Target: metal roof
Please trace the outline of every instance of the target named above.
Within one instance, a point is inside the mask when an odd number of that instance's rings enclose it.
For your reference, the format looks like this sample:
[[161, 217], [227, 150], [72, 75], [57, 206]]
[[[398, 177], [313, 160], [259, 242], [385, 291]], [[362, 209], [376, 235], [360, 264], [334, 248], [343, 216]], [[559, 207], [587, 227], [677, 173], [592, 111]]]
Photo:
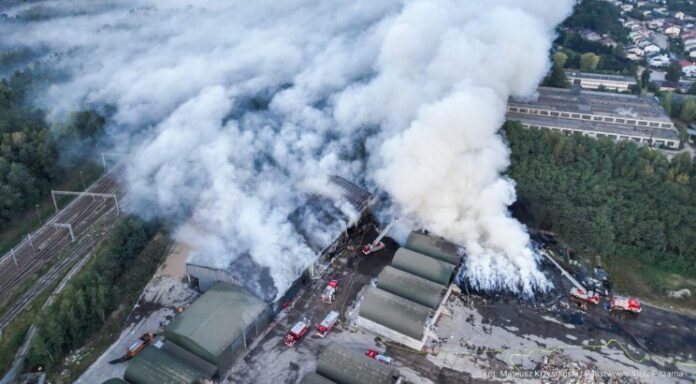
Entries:
[[299, 384], [337, 384], [337, 383], [333, 381], [322, 376], [315, 372], [311, 372], [307, 374], [306, 374], [300, 382]]
[[392, 378], [395, 372], [390, 366], [370, 358], [360, 352], [342, 347], [332, 342], [319, 356], [316, 373], [338, 384], [392, 384]]
[[218, 364], [218, 359], [229, 346], [240, 336], [245, 328], [251, 324], [259, 317], [266, 307], [265, 303], [242, 288], [225, 282], [218, 282], [207, 291], [188, 308], [169, 323], [165, 328], [165, 336], [167, 340], [172, 341], [192, 353], [214, 364]]
[[436, 308], [440, 303], [443, 292], [447, 287], [407, 272], [402, 271], [391, 266], [386, 266], [378, 277], [377, 287], [386, 291], [430, 308]]
[[[330, 176], [319, 186], [313, 189], [308, 189], [301, 197], [299, 204], [288, 216], [288, 220], [307, 248], [302, 250], [306, 252], [306, 258], [318, 257], [324, 253], [345, 233], [346, 229], [358, 221], [371, 201], [371, 194], [363, 188], [339, 176]], [[215, 280], [237, 282], [265, 301], [272, 301], [278, 297], [278, 292], [270, 275], [269, 269], [258, 265], [247, 249], [241, 249], [228, 265], [218, 265], [213, 262], [215, 258], [200, 254], [193, 254], [187, 264], [194, 267], [187, 269], [191, 276], [199, 279], [200, 289], [204, 292]], [[296, 278], [302, 272], [298, 270]]]
[[671, 120], [664, 110], [653, 97], [580, 90], [544, 87], [538, 87], [538, 98], [533, 100], [523, 100], [509, 99], [509, 105], [535, 108], [543, 108], [558, 111], [620, 117], [630, 117], [661, 122], [671, 123]]
[[405, 247], [413, 251], [421, 253], [446, 262], [457, 265], [461, 261], [460, 252], [460, 247], [448, 241], [438, 237], [432, 236], [417, 232], [411, 232], [406, 242]]
[[590, 132], [628, 136], [637, 136], [645, 138], [649, 138], [675, 140], [679, 140], [678, 132], [675, 128], [668, 129], [664, 128], [639, 126], [628, 124], [596, 122], [596, 121], [561, 118], [550, 116], [535, 115], [513, 112], [507, 112], [506, 119], [513, 121], [518, 121], [524, 124], [547, 127], [554, 127], [570, 129], [586, 132]]
[[612, 81], [620, 81], [625, 82], [631, 84], [635, 84], [636, 80], [634, 77], [618, 75], [604, 74], [593, 73], [583, 72], [569, 70], [565, 72], [567, 76], [570, 77], [582, 79], [605, 80]]
[[199, 371], [173, 356], [153, 346], [148, 346], [133, 358], [125, 372], [124, 379], [132, 384], [160, 384], [164, 383], [173, 384], [193, 384], [206, 376]]
[[397, 250], [392, 261], [392, 266], [401, 270], [421, 277], [440, 284], [449, 284], [455, 267], [454, 265], [417, 252], [412, 251], [402, 247]]
[[430, 308], [375, 287], [371, 287], [365, 296], [359, 310], [359, 316], [366, 318], [407, 336], [418, 340], [422, 339], [424, 333], [424, 329], [431, 312]]
[[333, 242], [353, 221], [357, 220], [370, 202], [371, 195], [368, 191], [353, 183], [339, 176], [330, 176], [325, 187], [313, 192], [306, 196], [305, 203], [290, 214], [289, 219], [293, 224], [298, 233], [303, 237], [311, 249], [317, 253], [321, 252]]

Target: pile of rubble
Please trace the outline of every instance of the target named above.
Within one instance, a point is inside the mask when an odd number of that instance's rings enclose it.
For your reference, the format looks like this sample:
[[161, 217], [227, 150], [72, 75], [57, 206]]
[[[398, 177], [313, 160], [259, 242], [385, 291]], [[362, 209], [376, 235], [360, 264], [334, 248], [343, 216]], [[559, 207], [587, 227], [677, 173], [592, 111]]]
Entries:
[[539, 378], [541, 383], [550, 384], [562, 383], [565, 384], [595, 384], [606, 383], [637, 384], [643, 382], [630, 375], [630, 372], [623, 373], [619, 372], [613, 373], [601, 372], [591, 363], [572, 360], [572, 359], [558, 351], [554, 351], [549, 355], [543, 358], [542, 362], [538, 364], [534, 372], [535, 377]]

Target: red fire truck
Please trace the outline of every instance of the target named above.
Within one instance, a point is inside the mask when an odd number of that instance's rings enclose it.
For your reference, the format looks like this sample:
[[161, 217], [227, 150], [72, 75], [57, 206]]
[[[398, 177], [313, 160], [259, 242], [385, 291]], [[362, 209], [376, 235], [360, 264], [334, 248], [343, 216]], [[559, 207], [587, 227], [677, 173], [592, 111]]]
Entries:
[[289, 347], [291, 347], [298, 341], [304, 337], [308, 330], [310, 322], [306, 319], [303, 319], [295, 324], [291, 329], [284, 339], [284, 343]]
[[330, 311], [327, 315], [317, 327], [318, 333], [320, 337], [325, 337], [328, 333], [334, 327], [338, 320], [339, 314], [337, 311]]

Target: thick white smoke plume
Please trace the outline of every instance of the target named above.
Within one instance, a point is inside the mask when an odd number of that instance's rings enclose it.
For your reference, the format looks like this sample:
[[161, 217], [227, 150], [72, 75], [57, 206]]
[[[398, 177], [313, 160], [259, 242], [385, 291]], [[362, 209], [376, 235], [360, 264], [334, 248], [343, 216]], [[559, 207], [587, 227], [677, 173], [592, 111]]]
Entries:
[[296, 208], [306, 203], [305, 196], [328, 175], [335, 174], [384, 190], [392, 201], [391, 214], [467, 247], [467, 273], [471, 283], [481, 289], [503, 289], [526, 294], [548, 287], [545, 277], [538, 271], [525, 229], [508, 214], [507, 207], [515, 200], [514, 183], [500, 175], [508, 165], [508, 150], [499, 133], [508, 96], [530, 96], [549, 66], [547, 58], [555, 26], [571, 12], [572, 0], [488, 0], [338, 1], [116, 0], [102, 1], [40, 1], [43, 11], [58, 16], [24, 24], [11, 19], [28, 7], [4, 9], [11, 18], [1, 22], [2, 48], [23, 46], [63, 54], [52, 64], [70, 75], [69, 79], [50, 88], [41, 101], [57, 115], [81, 107], [108, 105], [116, 108], [109, 131], [120, 152], [129, 152], [126, 181], [137, 211], [179, 219], [178, 238], [194, 247], [197, 260], [224, 266], [243, 255], [267, 270], [280, 292], [315, 258], [289, 218]]

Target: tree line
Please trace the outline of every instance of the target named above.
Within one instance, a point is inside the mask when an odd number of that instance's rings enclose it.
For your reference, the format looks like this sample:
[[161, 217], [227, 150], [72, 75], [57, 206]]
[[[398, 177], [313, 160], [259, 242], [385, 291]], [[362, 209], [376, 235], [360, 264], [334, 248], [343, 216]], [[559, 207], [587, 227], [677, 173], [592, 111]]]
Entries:
[[74, 146], [86, 142], [93, 142], [101, 133], [106, 120], [94, 111], [83, 111], [72, 113], [65, 122], [49, 127], [46, 121], [44, 112], [31, 104], [30, 99], [33, 92], [45, 80], [45, 76], [40, 70], [26, 70], [16, 72], [8, 78], [0, 80], [0, 225], [8, 223], [12, 218], [33, 207], [48, 191], [49, 185], [66, 174], [66, 168], [59, 166], [59, 153], [61, 148]]
[[37, 324], [38, 329], [29, 359], [33, 363], [56, 364], [72, 350], [81, 346], [98, 329], [125, 298], [137, 297], [139, 290], [133, 287], [141, 287], [150, 277], [159, 263], [159, 258], [137, 258], [158, 230], [156, 224], [145, 222], [135, 217], [129, 217], [117, 225], [109, 237], [96, 253], [93, 260], [71, 279], [61, 293], [48, 308], [43, 309]]
[[688, 154], [678, 154], [670, 161], [661, 152], [626, 142], [615, 143], [608, 139], [597, 140], [579, 135], [566, 135], [555, 132], [523, 129], [517, 122], [507, 122], [504, 131], [511, 148], [511, 165], [508, 175], [517, 182], [518, 200], [515, 213], [530, 226], [555, 232], [572, 246], [585, 252], [610, 257], [615, 254], [628, 255], [670, 272], [694, 276], [696, 272], [696, 243], [692, 238], [696, 230], [696, 166]]

